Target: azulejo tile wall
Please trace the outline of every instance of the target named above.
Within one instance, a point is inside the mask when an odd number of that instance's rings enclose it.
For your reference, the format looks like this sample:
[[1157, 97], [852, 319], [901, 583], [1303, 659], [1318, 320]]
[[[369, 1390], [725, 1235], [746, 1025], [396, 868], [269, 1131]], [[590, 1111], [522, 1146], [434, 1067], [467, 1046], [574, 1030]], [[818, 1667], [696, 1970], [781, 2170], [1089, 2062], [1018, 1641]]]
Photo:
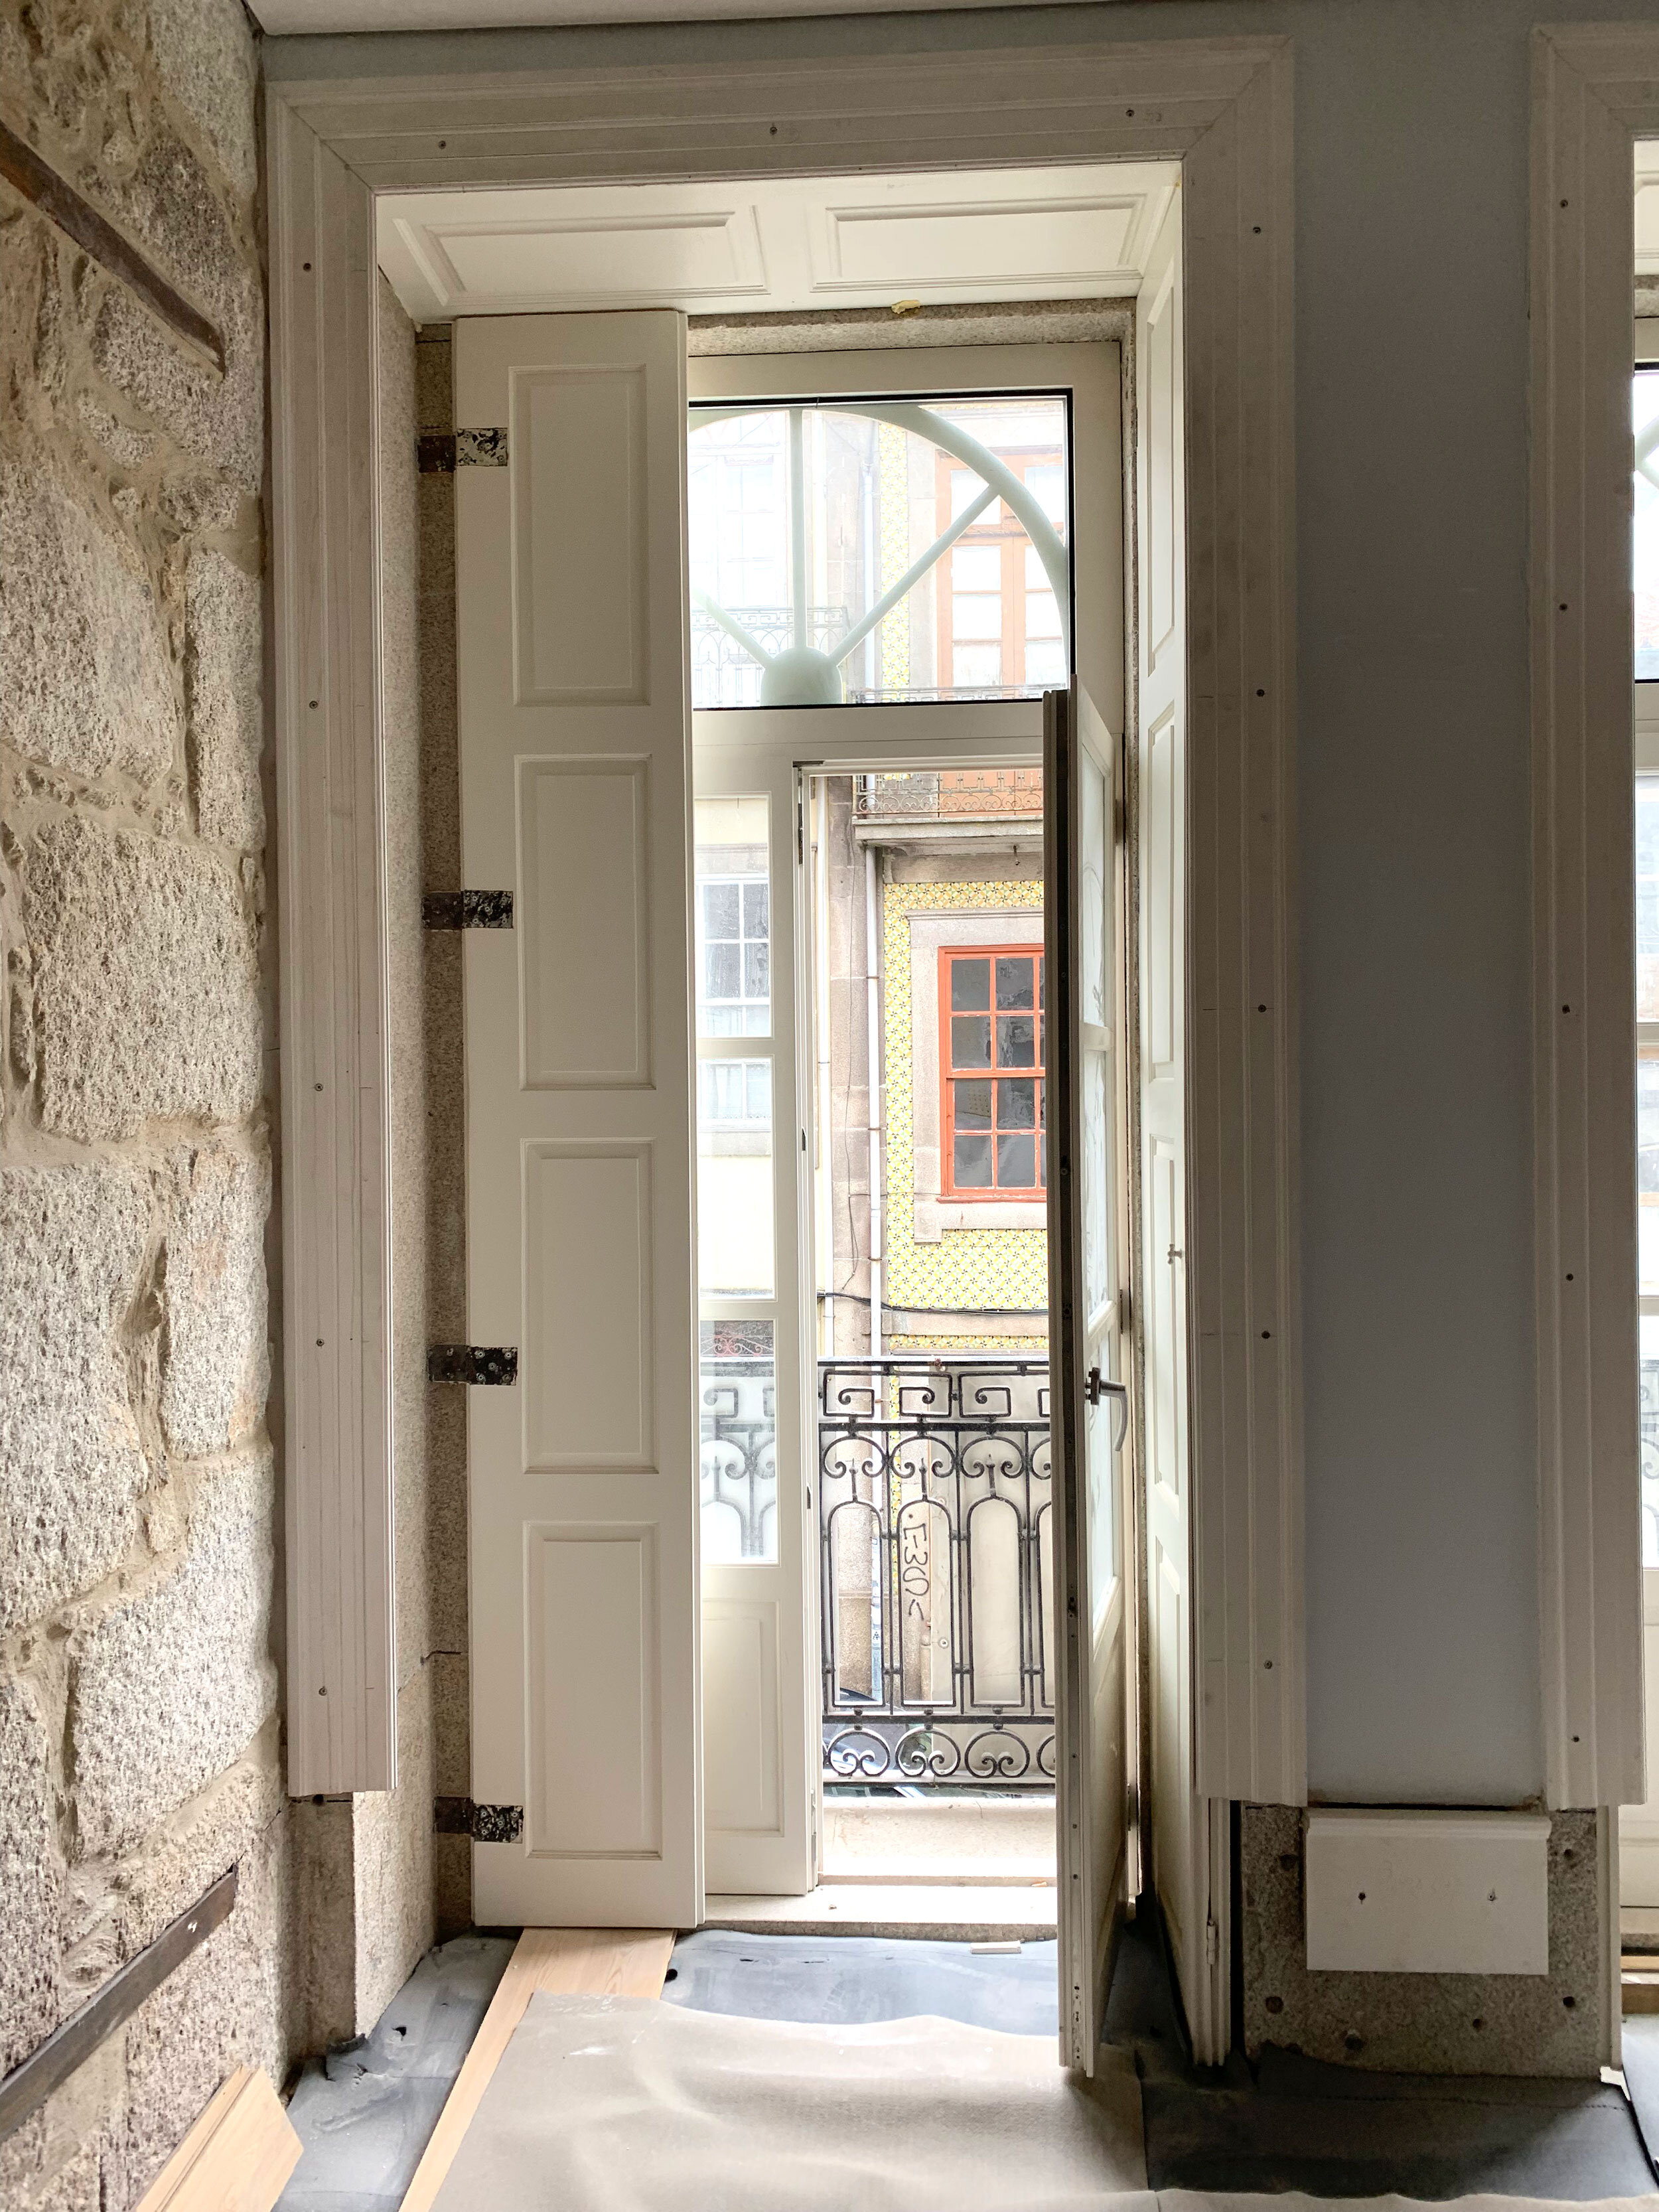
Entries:
[[[1028, 1311], [1045, 1306], [1048, 1298], [1047, 1237], [1042, 1229], [945, 1231], [936, 1243], [917, 1244], [914, 1237], [915, 1187], [912, 1058], [912, 991], [909, 916], [922, 910], [1042, 910], [1042, 883], [1027, 881], [885, 884], [884, 893], [884, 1032], [887, 1150], [885, 1166], [885, 1301], [890, 1306], [951, 1312], [988, 1308]], [[1013, 1340], [990, 1332], [972, 1337], [901, 1337], [890, 1340], [896, 1349], [1017, 1348]], [[1020, 1338], [1018, 1348], [1042, 1341]]]

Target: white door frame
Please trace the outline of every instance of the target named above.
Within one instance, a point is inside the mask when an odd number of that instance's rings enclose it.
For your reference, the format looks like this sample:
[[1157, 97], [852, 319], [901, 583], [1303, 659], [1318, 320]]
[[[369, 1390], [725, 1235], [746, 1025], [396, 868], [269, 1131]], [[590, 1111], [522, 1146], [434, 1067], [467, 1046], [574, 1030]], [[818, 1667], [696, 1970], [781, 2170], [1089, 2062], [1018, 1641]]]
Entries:
[[385, 847], [375, 454], [374, 192], [444, 185], [550, 184], [1158, 158], [1180, 160], [1186, 213], [1192, 735], [1188, 994], [1192, 1147], [1188, 1211], [1192, 1373], [1198, 1788], [1212, 1796], [1299, 1803], [1305, 1796], [1292, 829], [1294, 660], [1291, 48], [1281, 37], [1135, 42], [1106, 30], [1073, 47], [933, 56], [904, 71], [890, 58], [269, 82], [273, 509], [283, 1060], [290, 1790], [299, 1794], [388, 1787], [393, 1778]]
[[[827, 714], [817, 708], [693, 711], [693, 781], [696, 794], [765, 794], [773, 812], [769, 861], [774, 927], [787, 910], [793, 928], [792, 974], [781, 988], [775, 939], [772, 967], [773, 1035], [761, 1049], [779, 1070], [793, 1039], [792, 1114], [781, 1113], [782, 1083], [774, 1075], [775, 1297], [750, 1309], [774, 1320], [777, 1333], [779, 1574], [769, 1571], [771, 1590], [793, 1590], [799, 1565], [800, 1617], [761, 1638], [780, 1667], [778, 1748], [787, 1790], [798, 1786], [800, 1715], [789, 1677], [797, 1650], [805, 1656], [807, 1802], [785, 1799], [778, 1831], [748, 1837], [720, 1830], [713, 1809], [706, 1825], [709, 1893], [776, 1891], [778, 1869], [806, 1863], [796, 1816], [822, 1836], [819, 1482], [806, 1474], [811, 1504], [800, 1516], [799, 1476], [814, 1465], [816, 1217], [802, 1161], [820, 1157], [808, 957], [816, 969], [813, 917], [799, 865], [804, 856], [803, 779], [906, 767], [1042, 764], [1042, 708], [1032, 701], [908, 704]], [[1123, 563], [1129, 463], [1124, 450], [1123, 343], [1120, 337], [1047, 339], [1037, 327], [1019, 342], [921, 348], [857, 344], [845, 351], [698, 356], [688, 364], [691, 404], [834, 398], [838, 395], [1063, 390], [1071, 395], [1074, 509], [1071, 535], [1079, 665], [1122, 726], [1127, 616]], [[760, 1613], [769, 1569], [744, 1565], [709, 1569], [705, 1562], [704, 1774], [714, 1740], [716, 1685], [708, 1606]], [[744, 1039], [701, 1044], [701, 1054], [740, 1056]], [[783, 1422], [799, 1399], [800, 1435], [785, 1439]], [[740, 1312], [738, 1302], [704, 1301], [702, 1309]], [[794, 862], [787, 850], [793, 823], [801, 824]], [[779, 1018], [785, 1003], [795, 1012], [789, 1026]]]

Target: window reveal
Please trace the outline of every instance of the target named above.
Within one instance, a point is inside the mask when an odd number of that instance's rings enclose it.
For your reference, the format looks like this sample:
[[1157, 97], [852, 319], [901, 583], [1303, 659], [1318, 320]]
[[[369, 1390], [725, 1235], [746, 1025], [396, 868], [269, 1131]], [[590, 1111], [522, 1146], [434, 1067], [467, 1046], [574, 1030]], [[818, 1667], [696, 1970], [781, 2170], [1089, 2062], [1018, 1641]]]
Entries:
[[959, 1199], [988, 1200], [1036, 1198], [1046, 1189], [1046, 1083], [1044, 1079], [1043, 961], [1041, 951], [1029, 945], [942, 950], [939, 956], [940, 1060], [943, 1121], [941, 1191]]

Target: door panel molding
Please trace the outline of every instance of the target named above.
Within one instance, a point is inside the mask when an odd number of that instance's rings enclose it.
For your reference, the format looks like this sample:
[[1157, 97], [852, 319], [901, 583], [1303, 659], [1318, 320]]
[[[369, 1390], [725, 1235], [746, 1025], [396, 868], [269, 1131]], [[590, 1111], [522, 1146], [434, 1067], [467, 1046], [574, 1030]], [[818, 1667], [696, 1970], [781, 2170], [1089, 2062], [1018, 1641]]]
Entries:
[[[929, 55], [923, 23], [906, 31], [927, 65], [900, 72], [890, 56], [789, 64], [736, 63], [284, 82], [277, 48], [266, 54], [270, 142], [285, 164], [328, 159], [350, 180], [335, 218], [319, 226], [282, 190], [272, 209], [274, 359], [285, 363], [319, 327], [323, 302], [358, 284], [364, 313], [343, 336], [325, 393], [314, 376], [286, 382], [275, 450], [276, 561], [285, 574], [312, 577], [303, 605], [279, 599], [279, 667], [301, 623], [327, 622], [349, 640], [374, 637], [377, 520], [370, 500], [338, 514], [339, 413], [373, 422], [373, 190], [478, 183], [553, 183], [1152, 158], [1182, 160], [1187, 247], [1188, 641], [1194, 773], [1190, 901], [1193, 1136], [1188, 1204], [1194, 1330], [1196, 1677], [1220, 1692], [1200, 1716], [1200, 1786], [1212, 1795], [1299, 1803], [1305, 1793], [1301, 1559], [1302, 1472], [1297, 1256], [1297, 1015], [1291, 925], [1293, 665], [1291, 43], [1282, 37], [1140, 41], [1111, 33], [1064, 48]], [[303, 1618], [343, 1559], [346, 1615], [390, 1607], [390, 1540], [343, 1555], [310, 1540], [326, 1504], [299, 1502], [289, 1554], [294, 1617]], [[285, 1001], [285, 1024], [338, 1028], [362, 1019], [376, 990], [320, 916], [300, 918], [313, 938]], [[289, 1249], [330, 1208], [330, 1231], [371, 1273], [389, 1252], [389, 1200], [376, 1185], [332, 1219], [336, 1192], [295, 1176]], [[389, 1492], [389, 1434], [330, 1442], [322, 1492]], [[384, 1700], [333, 1764], [326, 1788], [383, 1787], [392, 1723]], [[325, 693], [325, 736], [372, 758], [381, 712], [368, 680]], [[285, 789], [318, 739], [295, 686], [278, 684], [276, 748]], [[336, 824], [336, 849], [363, 884], [378, 885], [384, 830], [367, 812]], [[319, 1389], [310, 1369], [287, 1362], [289, 1434], [319, 1426]], [[378, 1339], [359, 1353], [365, 1388], [384, 1393], [387, 1357]], [[305, 834], [292, 808], [279, 812], [278, 851], [290, 866]], [[359, 1108], [383, 1145], [387, 1109], [383, 1093]], [[298, 1103], [285, 1066], [285, 1122]]]

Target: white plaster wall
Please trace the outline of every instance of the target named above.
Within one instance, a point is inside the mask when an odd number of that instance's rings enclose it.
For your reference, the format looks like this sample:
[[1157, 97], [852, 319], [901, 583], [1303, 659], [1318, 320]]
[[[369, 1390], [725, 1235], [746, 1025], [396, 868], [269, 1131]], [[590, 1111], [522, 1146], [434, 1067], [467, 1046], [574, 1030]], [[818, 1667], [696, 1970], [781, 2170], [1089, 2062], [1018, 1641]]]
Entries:
[[[1516, 1802], [1540, 1789], [1531, 1287], [1526, 565], [1528, 35], [1534, 21], [1601, 18], [1592, 0], [1193, 0], [1181, 6], [1126, 4], [941, 15], [268, 42], [267, 70], [287, 76], [469, 66], [579, 70], [598, 61], [889, 53], [898, 69], [925, 70], [929, 51], [1279, 32], [1295, 40], [1299, 798], [1310, 1778], [1316, 1795], [1354, 1801]], [[1621, 0], [1622, 17], [1659, 20], [1659, 0]]]

